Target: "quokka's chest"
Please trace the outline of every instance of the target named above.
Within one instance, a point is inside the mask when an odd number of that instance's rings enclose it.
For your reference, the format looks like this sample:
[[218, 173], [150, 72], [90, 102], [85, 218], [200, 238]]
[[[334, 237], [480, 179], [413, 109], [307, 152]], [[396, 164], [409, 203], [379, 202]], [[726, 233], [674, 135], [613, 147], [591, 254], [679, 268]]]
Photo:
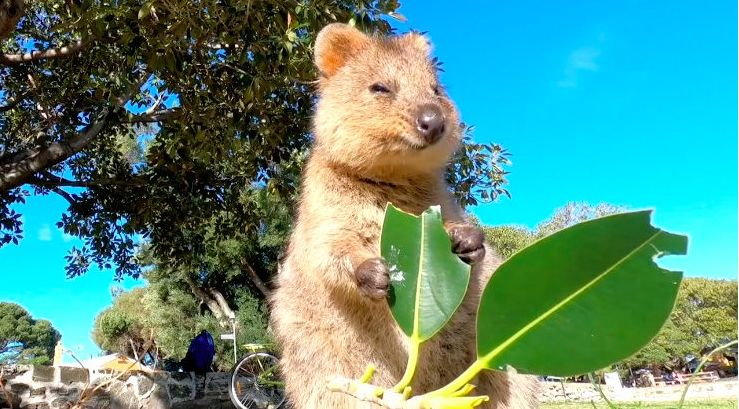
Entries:
[[418, 215], [420, 214], [431, 206], [441, 204], [438, 195], [433, 192], [414, 186], [382, 186], [369, 194], [367, 198], [366, 204], [370, 207], [374, 217], [380, 220], [380, 224], [383, 217], [385, 209], [388, 203], [392, 203], [396, 207], [406, 212]]

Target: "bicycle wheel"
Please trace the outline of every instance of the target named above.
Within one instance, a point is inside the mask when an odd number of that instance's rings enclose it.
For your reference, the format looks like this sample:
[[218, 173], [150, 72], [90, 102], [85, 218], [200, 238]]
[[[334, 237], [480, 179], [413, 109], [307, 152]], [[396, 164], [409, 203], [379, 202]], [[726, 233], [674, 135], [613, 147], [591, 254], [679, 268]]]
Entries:
[[256, 352], [248, 355], [238, 363], [233, 371], [230, 381], [229, 396], [233, 404], [239, 409], [277, 409], [285, 402], [284, 385], [277, 370], [278, 358], [266, 352]]

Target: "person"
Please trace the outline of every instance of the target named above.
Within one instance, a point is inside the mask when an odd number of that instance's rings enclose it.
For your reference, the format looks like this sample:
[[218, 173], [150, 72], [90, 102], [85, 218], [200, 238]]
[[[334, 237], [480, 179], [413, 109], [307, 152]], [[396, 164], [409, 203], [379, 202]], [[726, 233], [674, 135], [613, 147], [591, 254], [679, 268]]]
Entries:
[[181, 361], [182, 369], [186, 372], [194, 372], [198, 375], [203, 375], [211, 370], [211, 366], [215, 355], [215, 345], [211, 335], [207, 330], [202, 330], [197, 336], [192, 339], [185, 357]]

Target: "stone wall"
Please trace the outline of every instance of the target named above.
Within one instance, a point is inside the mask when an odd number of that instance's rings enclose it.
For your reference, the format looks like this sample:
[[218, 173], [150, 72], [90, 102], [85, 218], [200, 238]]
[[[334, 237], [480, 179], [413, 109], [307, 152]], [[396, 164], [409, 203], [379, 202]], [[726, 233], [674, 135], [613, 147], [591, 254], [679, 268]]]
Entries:
[[63, 367], [29, 366], [5, 368], [1, 381], [4, 392], [0, 389], [0, 408], [27, 409], [55, 409], [59, 408], [94, 409], [166, 409], [233, 408], [228, 396], [229, 373], [209, 373], [205, 377], [187, 373], [173, 373], [158, 371], [145, 372], [135, 371], [125, 373], [89, 371], [81, 368]]
[[[109, 409], [195, 409], [206, 408], [219, 409], [234, 408], [228, 397], [229, 373], [210, 373], [203, 377], [188, 373], [172, 373], [159, 371], [145, 372], [134, 371], [123, 374], [117, 373], [90, 371], [85, 369], [68, 367], [21, 366], [3, 368], [0, 392], [0, 409]], [[602, 400], [598, 391], [592, 384], [577, 383], [542, 382], [540, 400], [544, 402], [589, 402]], [[612, 389], [606, 386], [601, 387], [608, 398], [616, 402], [663, 401], [678, 401], [684, 387], [680, 384], [656, 387]], [[688, 392], [687, 400], [724, 399], [736, 399], [739, 387], [735, 379], [692, 385]]]

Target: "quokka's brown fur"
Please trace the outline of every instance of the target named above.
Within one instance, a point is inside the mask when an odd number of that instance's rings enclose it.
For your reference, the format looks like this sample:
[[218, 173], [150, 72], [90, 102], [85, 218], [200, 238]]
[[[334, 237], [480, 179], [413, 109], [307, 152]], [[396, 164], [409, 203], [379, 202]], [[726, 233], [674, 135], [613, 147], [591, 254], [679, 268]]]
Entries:
[[[414, 33], [392, 38], [370, 37], [347, 25], [331, 24], [319, 33], [315, 47], [315, 60], [320, 73], [319, 100], [314, 119], [315, 144], [305, 169], [297, 219], [273, 297], [271, 323], [281, 349], [281, 370], [285, 380], [289, 405], [296, 409], [338, 409], [371, 407], [347, 395], [326, 390], [327, 380], [336, 375], [358, 378], [370, 362], [378, 367], [372, 383], [390, 388], [402, 377], [407, 361], [407, 340], [393, 320], [386, 302], [387, 272], [379, 258], [379, 238], [386, 202], [391, 202], [405, 211], [419, 214], [431, 205], [441, 205], [442, 215], [457, 252], [471, 260], [473, 268], [469, 294], [447, 328], [423, 346], [412, 388], [415, 394], [437, 389], [458, 376], [475, 358], [474, 316], [482, 288], [499, 262], [490, 249], [482, 246], [482, 235], [465, 221], [464, 214], [446, 187], [442, 173], [460, 142], [459, 118], [453, 103], [438, 85], [435, 65], [429, 57], [430, 46], [424, 37]], [[526, 377], [487, 372], [476, 378], [477, 393], [491, 396], [488, 408], [536, 408], [536, 380]], [[421, 131], [419, 117], [430, 106], [443, 116], [438, 140]]]
[[0, 0], [0, 40], [4, 40], [9, 34], [15, 30], [17, 23], [22, 16], [25, 9], [25, 2], [22, 0]]

